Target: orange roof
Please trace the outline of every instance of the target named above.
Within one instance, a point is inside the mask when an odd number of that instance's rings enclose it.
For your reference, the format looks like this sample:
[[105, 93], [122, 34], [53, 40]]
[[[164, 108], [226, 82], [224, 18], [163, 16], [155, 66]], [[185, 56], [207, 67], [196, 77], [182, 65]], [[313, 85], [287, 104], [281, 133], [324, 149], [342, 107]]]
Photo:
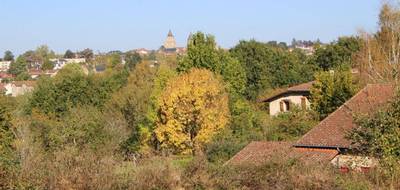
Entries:
[[290, 87], [289, 86], [288, 91], [310, 91], [311, 88], [314, 82], [315, 81], [311, 81], [311, 82], [304, 83]]
[[301, 138], [295, 145], [298, 147], [314, 147], [337, 148], [350, 148], [351, 142], [345, 136], [350, 130], [356, 126], [353, 120], [354, 115], [361, 114], [369, 114], [378, 110], [383, 105], [387, 104], [394, 95], [395, 89], [394, 85], [388, 84], [372, 84], [368, 85], [335, 111], [317, 125]]
[[1, 72], [0, 74], [0, 78], [12, 78], [15, 77], [11, 74], [5, 73], [6, 72]]
[[275, 155], [286, 155], [292, 144], [293, 143], [287, 142], [271, 142], [273, 141], [259, 142], [256, 141], [249, 144], [229, 160], [226, 164], [230, 164], [234, 165], [246, 163], [251, 164], [258, 164], [263, 162], [271, 158]]
[[16, 86], [20, 87], [24, 85], [28, 86], [33, 87], [36, 85], [36, 81], [13, 81], [12, 84], [14, 84]]
[[339, 152], [334, 149], [320, 149], [300, 148], [296, 148], [292, 146], [292, 142], [286, 142], [260, 141], [256, 141], [249, 144], [227, 162], [225, 164], [233, 165], [248, 164], [260, 165], [273, 158], [295, 158], [301, 161], [306, 162], [328, 162], [332, 160]]

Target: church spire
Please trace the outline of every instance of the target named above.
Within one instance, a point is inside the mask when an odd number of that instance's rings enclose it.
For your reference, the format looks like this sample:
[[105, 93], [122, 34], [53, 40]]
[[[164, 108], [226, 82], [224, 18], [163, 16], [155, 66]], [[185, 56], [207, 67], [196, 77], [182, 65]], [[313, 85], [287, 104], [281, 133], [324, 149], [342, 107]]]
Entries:
[[169, 37], [173, 37], [172, 31], [170, 30], [169, 29], [168, 36]]

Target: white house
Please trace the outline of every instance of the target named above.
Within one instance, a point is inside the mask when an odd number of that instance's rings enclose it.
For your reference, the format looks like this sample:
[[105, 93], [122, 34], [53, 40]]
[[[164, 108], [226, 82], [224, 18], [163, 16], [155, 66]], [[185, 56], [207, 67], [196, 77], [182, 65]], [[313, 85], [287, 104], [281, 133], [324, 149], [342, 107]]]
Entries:
[[30, 71], [29, 69], [29, 74], [32, 79], [36, 79], [40, 77], [41, 76], [47, 76], [54, 77], [58, 72], [58, 70], [48, 70], [44, 71], [35, 69], [31, 69]]
[[11, 61], [0, 61], [0, 72], [7, 72], [8, 71], [10, 67]]
[[272, 117], [282, 112], [290, 111], [291, 110], [293, 105], [295, 105], [303, 109], [308, 109], [310, 106], [309, 96], [310, 94], [310, 89], [312, 86], [313, 82], [307, 82], [309, 83], [305, 83], [290, 87], [286, 89], [280, 91], [262, 100], [261, 102], [265, 102], [269, 103], [269, 113]]
[[36, 85], [35, 81], [15, 81], [10, 83], [4, 84], [3, 88], [5, 95], [8, 95], [14, 97], [30, 92], [34, 90], [34, 86]]
[[86, 59], [84, 58], [75, 58], [67, 59], [61, 58], [63, 59], [51, 59], [50, 61], [54, 63], [54, 69], [57, 70], [61, 69], [62, 68], [66, 65], [72, 63], [85, 63], [86, 61]]
[[142, 56], [147, 55], [150, 53], [150, 50], [148, 50], [144, 48], [142, 48], [138, 49], [134, 50], [134, 51]]

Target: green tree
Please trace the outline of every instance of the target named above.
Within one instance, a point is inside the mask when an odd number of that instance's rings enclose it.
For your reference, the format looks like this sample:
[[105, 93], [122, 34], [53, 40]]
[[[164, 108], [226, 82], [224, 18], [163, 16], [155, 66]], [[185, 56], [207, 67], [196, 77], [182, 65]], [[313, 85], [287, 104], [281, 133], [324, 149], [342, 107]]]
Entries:
[[134, 53], [128, 52], [125, 56], [125, 67], [130, 71], [132, 71], [136, 65], [140, 63], [142, 60], [142, 59], [139, 53], [135, 52]]
[[109, 55], [107, 55], [107, 66], [110, 68], [114, 68], [121, 64], [121, 55], [117, 53], [113, 53]]
[[14, 60], [14, 56], [12, 52], [8, 50], [4, 53], [4, 55], [3, 60], [6, 61], [13, 61]]
[[211, 140], [213, 136], [226, 127], [229, 121], [229, 116], [228, 97], [223, 87], [220, 82], [211, 72], [204, 69], [193, 69], [189, 72], [181, 75], [169, 81], [159, 101], [160, 112], [156, 128], [154, 132], [160, 148], [165, 151], [177, 154], [191, 154], [200, 149], [203, 145]]
[[57, 75], [53, 78], [44, 77], [39, 80], [30, 100], [30, 107], [36, 109], [43, 113], [50, 115], [55, 115], [59, 117], [63, 116], [66, 113], [72, 108], [82, 105], [88, 105], [102, 108], [104, 104], [111, 96], [111, 94], [125, 84], [126, 74], [122, 71], [118, 72], [106, 73], [104, 75], [92, 76], [87, 76], [83, 71], [79, 64], [69, 64], [59, 71]]
[[324, 70], [328, 70], [343, 66], [355, 67], [354, 56], [360, 50], [361, 46], [361, 39], [357, 37], [340, 37], [337, 41], [325, 46], [318, 48], [312, 58], [313, 64], [317, 65]]
[[64, 58], [71, 59], [71, 58], [75, 58], [75, 52], [74, 54], [71, 50], [67, 50], [64, 55]]
[[255, 99], [260, 91], [271, 87], [270, 80], [269, 70], [268, 66], [272, 61], [272, 53], [271, 48], [261, 43], [251, 40], [253, 41], [240, 41], [240, 43], [232, 49], [230, 51], [239, 61], [244, 67], [245, 71], [246, 71], [247, 83], [246, 95], [248, 98]]
[[267, 140], [282, 141], [296, 140], [301, 137], [305, 134], [317, 124], [318, 124], [318, 116], [311, 111], [305, 111], [298, 107], [294, 107], [294, 109], [289, 112], [282, 113], [272, 119], [270, 126], [270, 129], [267, 135]]
[[256, 99], [259, 94], [271, 88], [275, 88], [308, 81], [312, 80], [312, 76], [315, 71], [315, 68], [307, 62], [307, 58], [302, 52], [297, 50], [290, 52], [283, 48], [273, 46], [253, 40], [249, 41], [241, 41], [232, 49], [230, 51], [233, 56], [238, 59], [245, 71], [247, 79], [246, 97], [249, 99]]
[[319, 114], [321, 120], [334, 111], [345, 102], [354, 95], [357, 89], [357, 85], [353, 84], [352, 75], [350, 71], [342, 71], [338, 70], [333, 73], [331, 72], [321, 72], [316, 75], [316, 79], [311, 90], [311, 107]]
[[44, 61], [41, 66], [41, 69], [44, 70], [52, 70], [54, 68], [54, 64], [48, 59], [44, 60]]
[[107, 112], [114, 118], [122, 117], [131, 132], [129, 139], [123, 143], [122, 147], [126, 154], [137, 153], [137, 152], [144, 153], [148, 143], [147, 134], [151, 133], [154, 125], [151, 126], [147, 115], [148, 111], [152, 109], [151, 105], [154, 86], [154, 82], [157, 71], [149, 67], [147, 62], [142, 62], [136, 66], [130, 75], [126, 86], [117, 91], [107, 103], [106, 108]]
[[55, 53], [51, 50], [50, 49], [47, 45], [42, 45], [38, 47], [37, 47], [35, 51], [35, 54], [40, 58], [42, 62], [47, 59], [55, 58]]
[[0, 189], [11, 189], [11, 184], [15, 175], [16, 168], [18, 167], [18, 162], [16, 148], [15, 146], [16, 134], [11, 122], [12, 118], [11, 108], [15, 106], [12, 99], [0, 95], [0, 156]]
[[182, 58], [179, 62], [178, 68], [178, 72], [187, 71], [194, 67], [195, 68], [204, 68], [210, 70], [214, 72], [221, 70], [222, 65], [215, 41], [214, 36], [210, 35], [206, 35], [200, 32], [196, 32], [198, 33], [193, 34], [188, 43], [187, 51], [187, 55]]
[[233, 93], [243, 94], [245, 90], [246, 78], [244, 70], [241, 64], [228, 53], [223, 50], [217, 48], [217, 45], [213, 36], [211, 35], [206, 35], [200, 32], [196, 32], [190, 39], [188, 43], [188, 48], [187, 55], [183, 56], [179, 61], [177, 71], [182, 72], [187, 71], [193, 68], [204, 68], [221, 75], [228, 86], [228, 89]]
[[354, 128], [348, 137], [353, 143], [353, 151], [369, 156], [373, 156], [377, 158], [381, 158], [382, 163], [390, 168], [390, 174], [393, 175], [393, 169], [398, 169], [398, 163], [400, 159], [400, 119], [399, 121], [400, 113], [400, 97], [398, 92], [389, 106], [375, 113], [365, 116], [365, 115], [356, 117], [358, 127]]
[[11, 74], [15, 75], [15, 76], [20, 78], [25, 79], [28, 73], [27, 72], [27, 62], [25, 58], [26, 57], [20, 56], [16, 59], [16, 61], [11, 63], [8, 72]]
[[91, 61], [94, 57], [94, 55], [93, 50], [92, 50], [88, 48], [87, 48], [82, 51], [78, 53], [79, 57], [85, 58], [87, 62], [88, 61]]
[[223, 50], [220, 50], [220, 57], [222, 65], [222, 66], [221, 70], [219, 74], [221, 74], [225, 82], [226, 82], [227, 88], [231, 94], [232, 95], [237, 95], [241, 96], [245, 94], [247, 81], [246, 80], [246, 74], [245, 70], [240, 63], [240, 62], [231, 56], [227, 52], [223, 52]]

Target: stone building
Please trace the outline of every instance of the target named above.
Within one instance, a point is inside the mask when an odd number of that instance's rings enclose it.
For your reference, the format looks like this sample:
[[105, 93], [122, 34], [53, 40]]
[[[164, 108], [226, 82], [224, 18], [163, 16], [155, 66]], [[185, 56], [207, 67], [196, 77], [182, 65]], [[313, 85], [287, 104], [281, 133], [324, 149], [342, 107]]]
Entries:
[[278, 115], [279, 113], [286, 112], [291, 110], [293, 106], [297, 106], [303, 109], [308, 109], [310, 106], [309, 96], [310, 94], [310, 89], [312, 86], [313, 82], [307, 82], [309, 83], [305, 83], [290, 87], [286, 89], [281, 89], [281, 90], [262, 100], [262, 102], [265, 102], [269, 104], [269, 114], [272, 116]]
[[168, 33], [167, 38], [164, 43], [163, 47], [165, 51], [170, 52], [168, 51], [172, 52], [176, 52], [176, 41], [174, 36], [171, 31], [171, 29]]

